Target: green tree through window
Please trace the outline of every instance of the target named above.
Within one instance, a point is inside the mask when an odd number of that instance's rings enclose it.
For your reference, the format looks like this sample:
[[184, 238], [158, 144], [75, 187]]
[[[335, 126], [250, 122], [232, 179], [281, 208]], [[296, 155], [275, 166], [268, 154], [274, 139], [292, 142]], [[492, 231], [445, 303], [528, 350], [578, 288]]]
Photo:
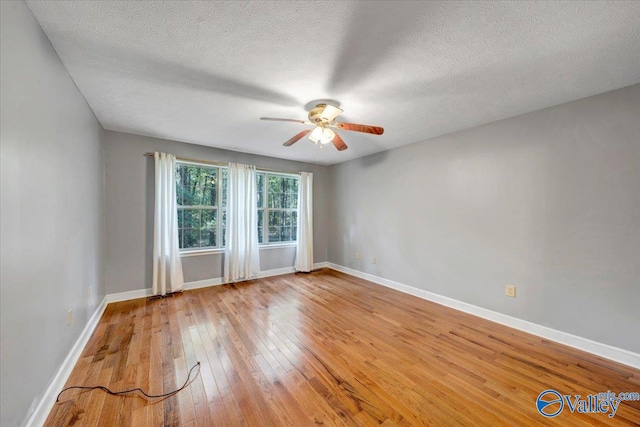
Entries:
[[181, 249], [206, 248], [224, 247], [225, 232], [226, 204], [220, 205], [220, 195], [226, 196], [222, 190], [226, 188], [226, 169], [215, 167], [210, 167], [185, 163], [178, 163], [176, 174], [176, 189], [178, 209], [178, 226], [179, 244]]
[[292, 242], [296, 241], [297, 227], [297, 210], [299, 178], [295, 176], [267, 173], [259, 173], [257, 185], [258, 193], [258, 227], [260, 243]]
[[[180, 248], [186, 250], [206, 248], [223, 248], [226, 243], [226, 232], [227, 168], [189, 163], [179, 162], [176, 172], [178, 215], [178, 231]], [[297, 227], [297, 210], [299, 178], [297, 176], [265, 172], [257, 173], [258, 222], [259, 244], [266, 244], [296, 241]]]

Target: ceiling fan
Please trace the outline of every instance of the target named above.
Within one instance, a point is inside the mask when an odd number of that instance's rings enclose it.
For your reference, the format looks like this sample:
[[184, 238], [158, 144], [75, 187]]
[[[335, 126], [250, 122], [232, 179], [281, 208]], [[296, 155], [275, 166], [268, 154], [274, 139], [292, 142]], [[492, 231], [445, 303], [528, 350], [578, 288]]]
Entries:
[[384, 128], [375, 126], [350, 123], [335, 122], [336, 117], [341, 114], [343, 110], [335, 106], [323, 103], [319, 103], [309, 111], [308, 120], [287, 119], [262, 117], [261, 120], [294, 122], [305, 124], [313, 124], [313, 128], [301, 131], [283, 144], [285, 146], [290, 146], [304, 137], [309, 134], [309, 139], [321, 146], [330, 142], [340, 151], [346, 150], [348, 147], [342, 139], [335, 131], [330, 128], [380, 135], [384, 132]]

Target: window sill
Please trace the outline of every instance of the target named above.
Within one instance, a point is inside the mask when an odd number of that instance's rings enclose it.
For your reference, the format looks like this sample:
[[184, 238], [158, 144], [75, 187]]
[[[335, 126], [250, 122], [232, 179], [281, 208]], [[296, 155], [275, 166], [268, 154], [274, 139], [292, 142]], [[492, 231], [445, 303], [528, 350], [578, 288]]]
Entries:
[[217, 248], [213, 249], [209, 249], [193, 250], [184, 251], [180, 252], [180, 257], [184, 257], [199, 256], [206, 255], [221, 254], [225, 252], [224, 248]]
[[[180, 252], [180, 257], [203, 256], [208, 255], [223, 254], [226, 250], [223, 248], [214, 248], [216, 249], [211, 249], [189, 250]], [[263, 245], [259, 245], [259, 250], [270, 250], [274, 249], [295, 248], [298, 244], [294, 242], [289, 242], [287, 243], [278, 243]]]
[[292, 247], [296, 248], [297, 244], [296, 242], [288, 242], [286, 243], [277, 243], [262, 245], [259, 246], [259, 250], [275, 249], [279, 249]]

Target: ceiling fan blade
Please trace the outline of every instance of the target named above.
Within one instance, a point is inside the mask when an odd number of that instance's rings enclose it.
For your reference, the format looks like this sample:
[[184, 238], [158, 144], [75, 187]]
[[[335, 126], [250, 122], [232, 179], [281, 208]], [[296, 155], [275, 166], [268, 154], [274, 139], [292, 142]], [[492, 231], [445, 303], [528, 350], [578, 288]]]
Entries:
[[346, 144], [338, 134], [336, 133], [333, 139], [332, 140], [333, 145], [335, 146], [338, 151], [342, 151], [347, 149], [348, 148]]
[[310, 122], [304, 120], [294, 119], [274, 118], [265, 117], [261, 117], [260, 120], [274, 121], [278, 121], [293, 122], [305, 124], [310, 124]]
[[382, 127], [350, 123], [336, 123], [333, 125], [337, 128], [350, 131], [354, 131], [373, 134], [379, 135], [383, 134], [384, 130]]
[[311, 132], [311, 129], [307, 129], [300, 132], [290, 139], [283, 144], [285, 146], [290, 146]]
[[326, 105], [320, 116], [323, 120], [324, 119], [329, 122], [333, 121], [337, 116], [343, 112], [343, 110], [339, 108], [332, 105]]

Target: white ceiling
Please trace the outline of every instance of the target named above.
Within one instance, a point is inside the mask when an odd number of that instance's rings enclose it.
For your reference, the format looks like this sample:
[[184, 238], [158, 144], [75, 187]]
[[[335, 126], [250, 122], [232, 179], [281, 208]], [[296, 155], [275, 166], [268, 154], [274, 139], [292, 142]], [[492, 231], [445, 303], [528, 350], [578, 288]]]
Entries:
[[[336, 163], [640, 82], [640, 2], [332, 2], [322, 1], [278, 2], [44, 1], [27, 2], [104, 128], [283, 158], [326, 164]], [[345, 111], [341, 120], [383, 126], [386, 133], [377, 136], [344, 131], [340, 133], [350, 149], [340, 153], [330, 146], [320, 149], [305, 138], [288, 149], [281, 144], [304, 128], [302, 124], [259, 121], [260, 116], [306, 119], [305, 105], [318, 98], [337, 99]]]

